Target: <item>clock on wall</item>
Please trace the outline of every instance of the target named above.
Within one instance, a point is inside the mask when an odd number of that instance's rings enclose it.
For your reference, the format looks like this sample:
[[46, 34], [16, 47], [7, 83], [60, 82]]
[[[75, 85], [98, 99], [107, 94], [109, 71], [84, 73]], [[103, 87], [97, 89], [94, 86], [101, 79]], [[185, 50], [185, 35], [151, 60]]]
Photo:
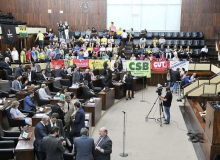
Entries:
[[83, 12], [88, 12], [90, 8], [89, 2], [87, 1], [82, 1], [80, 5], [80, 9], [81, 8]]

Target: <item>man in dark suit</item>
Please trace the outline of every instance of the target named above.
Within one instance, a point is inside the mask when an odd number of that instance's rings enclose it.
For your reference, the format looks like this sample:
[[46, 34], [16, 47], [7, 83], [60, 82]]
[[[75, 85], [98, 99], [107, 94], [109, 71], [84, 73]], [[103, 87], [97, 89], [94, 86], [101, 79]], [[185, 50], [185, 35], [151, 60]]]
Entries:
[[87, 136], [89, 136], [88, 134], [88, 130], [86, 128], [82, 128], [80, 132], [81, 136], [82, 137], [77, 137], [74, 142], [74, 155], [76, 158], [76, 160], [94, 160], [94, 150], [95, 152], [94, 139]]
[[85, 97], [89, 98], [93, 97], [97, 97], [97, 95], [91, 90], [90, 89], [88, 86], [88, 81], [86, 80], [85, 79], [84, 84], [82, 87], [85, 93], [84, 92], [85, 96]]
[[58, 113], [59, 116], [58, 119], [61, 119], [64, 125], [64, 118], [66, 111], [65, 112], [64, 107], [65, 101], [60, 100], [57, 104], [54, 105], [50, 108], [52, 109], [51, 114], [56, 113]]
[[7, 71], [8, 75], [12, 75], [12, 69], [10, 68], [9, 57], [5, 57], [5, 60], [3, 64], [3, 69], [5, 69]]
[[18, 76], [22, 76], [23, 74], [24, 71], [25, 73], [24, 67], [25, 69], [25, 65], [21, 64], [17, 69], [16, 67], [14, 75], [15, 77]]
[[60, 131], [59, 129], [59, 136], [64, 138], [65, 136], [63, 128], [63, 125], [62, 120], [58, 119], [59, 118], [59, 114], [57, 113], [53, 113], [51, 116], [51, 118], [48, 125], [46, 127], [48, 132], [49, 131], [50, 131], [51, 128], [56, 126], [59, 127]]
[[61, 69], [60, 73], [60, 77], [64, 78], [62, 77], [69, 75], [67, 71], [67, 68], [63, 67], [65, 68]]
[[42, 149], [42, 141], [43, 137], [49, 136], [48, 135], [48, 131], [47, 133], [46, 125], [48, 125], [49, 120], [49, 116], [45, 115], [45, 117], [44, 115], [42, 119], [36, 126], [34, 132], [35, 136], [34, 147], [36, 155], [38, 160], [45, 160], [46, 158], [46, 156]]
[[108, 134], [108, 132], [106, 128], [105, 127], [101, 127], [103, 128], [100, 128], [99, 132], [100, 136], [96, 143], [95, 144], [95, 160], [110, 160], [110, 155], [112, 152], [112, 142], [110, 138], [109, 138], [107, 134]]
[[63, 142], [57, 137], [59, 134], [59, 127], [52, 127], [50, 131], [50, 135], [46, 137], [43, 138], [42, 143], [42, 148], [44, 152], [45, 150], [46, 155], [46, 159], [49, 160], [64, 160], [63, 158], [63, 154], [65, 151], [64, 145], [66, 145], [66, 143], [64, 140]]
[[44, 69], [42, 70], [41, 71], [41, 72], [38, 76], [40, 81], [48, 81], [46, 76], [45, 73], [45, 69]]
[[29, 65], [28, 67], [27, 65], [26, 70], [28, 74], [28, 78], [27, 76], [29, 83], [30, 84], [36, 84], [36, 80], [40, 79], [39, 78], [38, 75], [35, 71], [31, 71], [31, 67]]
[[177, 93], [178, 83], [179, 80], [180, 82], [180, 76], [179, 69], [178, 67], [176, 71], [173, 71], [172, 76], [173, 81], [174, 85], [173, 84], [172, 93], [175, 88], [175, 93]]
[[76, 112], [75, 119], [73, 119], [74, 129], [72, 129], [69, 136], [70, 140], [70, 141], [73, 145], [73, 138], [75, 137], [79, 137], [80, 135], [80, 133], [81, 129], [85, 127], [85, 113], [83, 109], [82, 109], [80, 104], [79, 102], [75, 102], [74, 104]]

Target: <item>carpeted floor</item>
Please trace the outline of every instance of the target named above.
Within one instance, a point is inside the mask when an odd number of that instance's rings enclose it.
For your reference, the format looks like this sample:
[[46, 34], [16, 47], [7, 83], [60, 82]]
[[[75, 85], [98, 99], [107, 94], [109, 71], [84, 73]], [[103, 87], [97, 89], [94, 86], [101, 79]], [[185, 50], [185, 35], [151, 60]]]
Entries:
[[[106, 126], [109, 132], [108, 136], [112, 139], [113, 143], [111, 158], [113, 160], [121, 160], [125, 159], [130, 160], [198, 160], [192, 144], [188, 140], [188, 138], [185, 131], [178, 129], [176, 123], [172, 121], [169, 125], [164, 125], [160, 128], [160, 124], [152, 120], [145, 121], [145, 117], [149, 112], [157, 97], [156, 87], [148, 87], [144, 92], [144, 99], [149, 101], [150, 105], [146, 102], [139, 102], [142, 98], [142, 92], [135, 94], [135, 98], [131, 100], [127, 100], [123, 99], [117, 103], [104, 113], [101, 119], [94, 129], [92, 136], [96, 142], [99, 136], [98, 132], [100, 127]], [[171, 119], [178, 123], [179, 128], [186, 130], [186, 126], [181, 113], [179, 107], [182, 103], [177, 101], [177, 96], [173, 93], [173, 99], [171, 109]], [[123, 140], [123, 115], [122, 111], [127, 111], [127, 126], [126, 145], [125, 152], [129, 154], [129, 156], [124, 158], [118, 155], [123, 152]], [[149, 117], [159, 118], [159, 111], [156, 103]], [[163, 95], [165, 95], [165, 89], [163, 89]]]

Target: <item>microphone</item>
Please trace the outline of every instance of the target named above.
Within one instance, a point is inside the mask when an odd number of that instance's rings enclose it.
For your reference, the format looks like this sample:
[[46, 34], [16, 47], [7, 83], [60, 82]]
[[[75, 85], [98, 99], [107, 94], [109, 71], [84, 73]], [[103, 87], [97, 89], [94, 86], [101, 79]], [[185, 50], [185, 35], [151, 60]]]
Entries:
[[125, 113], [127, 112], [123, 111], [121, 112]]

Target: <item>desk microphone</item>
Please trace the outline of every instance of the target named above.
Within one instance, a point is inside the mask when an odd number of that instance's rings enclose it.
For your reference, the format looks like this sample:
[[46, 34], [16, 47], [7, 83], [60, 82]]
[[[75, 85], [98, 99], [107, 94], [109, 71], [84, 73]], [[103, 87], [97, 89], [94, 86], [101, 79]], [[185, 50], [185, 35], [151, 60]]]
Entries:
[[121, 112], [125, 113], [127, 112], [123, 111]]

